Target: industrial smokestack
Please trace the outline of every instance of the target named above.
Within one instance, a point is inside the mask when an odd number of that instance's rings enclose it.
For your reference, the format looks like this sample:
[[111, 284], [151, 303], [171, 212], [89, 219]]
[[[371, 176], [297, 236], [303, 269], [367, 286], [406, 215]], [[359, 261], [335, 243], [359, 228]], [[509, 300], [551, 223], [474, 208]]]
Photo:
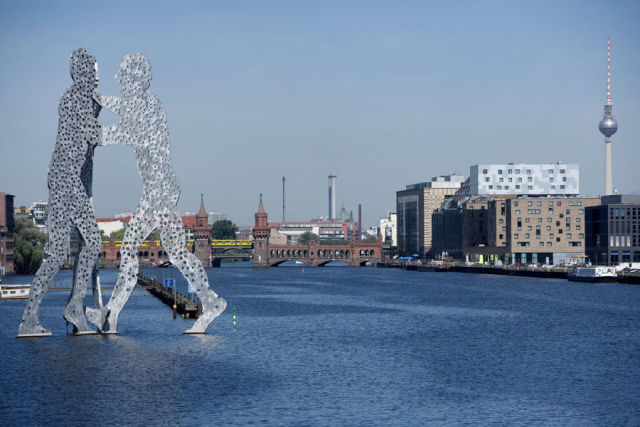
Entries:
[[335, 220], [337, 215], [336, 214], [336, 193], [337, 175], [329, 175], [328, 180], [329, 188], [328, 186], [329, 194], [329, 220]]
[[362, 205], [360, 204], [358, 204], [358, 222], [357, 235], [357, 239], [360, 240], [362, 239], [362, 225], [361, 227], [362, 221]]

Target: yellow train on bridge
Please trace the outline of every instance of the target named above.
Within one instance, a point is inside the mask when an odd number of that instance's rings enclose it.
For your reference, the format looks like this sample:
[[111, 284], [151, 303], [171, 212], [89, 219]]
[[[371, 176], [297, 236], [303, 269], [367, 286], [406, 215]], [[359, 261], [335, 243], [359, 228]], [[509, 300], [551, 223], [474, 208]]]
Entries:
[[[253, 247], [253, 241], [251, 240], [211, 240], [211, 247]], [[161, 240], [145, 240], [141, 245], [141, 247], [154, 246], [162, 246]], [[119, 247], [122, 245], [122, 241], [114, 241], [115, 246]], [[109, 246], [111, 241], [103, 241], [102, 244], [104, 246]], [[185, 243], [193, 244], [193, 240], [190, 240]]]
[[252, 247], [253, 245], [253, 241], [249, 240], [212, 240], [211, 245], [215, 247], [220, 246], [233, 246], [248, 247]]

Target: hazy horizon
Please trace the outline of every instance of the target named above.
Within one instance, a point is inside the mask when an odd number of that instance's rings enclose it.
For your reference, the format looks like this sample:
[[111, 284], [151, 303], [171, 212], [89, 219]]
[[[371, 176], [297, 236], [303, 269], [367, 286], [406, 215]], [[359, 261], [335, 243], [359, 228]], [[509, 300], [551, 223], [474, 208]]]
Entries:
[[[68, 57], [75, 48], [85, 47], [98, 59], [101, 93], [120, 95], [114, 76], [124, 53], [141, 52], [149, 57], [154, 75], [150, 89], [163, 101], [167, 114], [174, 166], [183, 189], [179, 205], [182, 212], [197, 212], [202, 192], [207, 210], [222, 212], [238, 225], [251, 225], [261, 192], [270, 221], [282, 220], [282, 176], [286, 176], [287, 221], [303, 221], [328, 214], [327, 175], [337, 174], [337, 206], [357, 214], [357, 205], [362, 203], [364, 226], [371, 226], [395, 208], [395, 192], [408, 185], [452, 172], [467, 176], [472, 164], [513, 162], [542, 163], [561, 161], [580, 164], [580, 188], [583, 195], [600, 195], [604, 184], [604, 138], [598, 130], [606, 94], [606, 36], [612, 37], [612, 108], [619, 125], [612, 148], [614, 186], [621, 194], [640, 190], [639, 154], [640, 114], [640, 3], [636, 1], [608, 2], [360, 2], [185, 2], [94, 3], [59, 1], [11, 3], [0, 5], [1, 100], [0, 191], [14, 194], [16, 207], [47, 198], [46, 172], [56, 139], [59, 97], [70, 84]], [[98, 147], [95, 152], [93, 188], [96, 217], [108, 217], [135, 209], [142, 189], [133, 154], [128, 147]], [[118, 118], [103, 111], [99, 121], [111, 124]]]

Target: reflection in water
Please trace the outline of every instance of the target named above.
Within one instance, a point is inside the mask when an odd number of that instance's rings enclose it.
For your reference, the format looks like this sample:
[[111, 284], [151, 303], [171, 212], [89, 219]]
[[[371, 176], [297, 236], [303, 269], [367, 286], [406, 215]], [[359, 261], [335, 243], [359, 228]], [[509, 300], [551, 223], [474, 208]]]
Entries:
[[[229, 309], [211, 325], [209, 335], [183, 336], [193, 320], [172, 318], [172, 310], [150, 295], [136, 291], [121, 315], [120, 336], [68, 336], [61, 315], [69, 293], [55, 290], [47, 294], [41, 312], [42, 323], [54, 333], [52, 338], [18, 340], [14, 337], [25, 302], [4, 300], [0, 304], [0, 328], [3, 355], [0, 418], [3, 425], [116, 423], [155, 424], [327, 424], [404, 425], [452, 423], [597, 424], [637, 424], [640, 416], [636, 402], [640, 399], [640, 287], [576, 284], [558, 280], [408, 272], [395, 270], [340, 268], [275, 269], [224, 268], [209, 270], [216, 291], [229, 301]], [[102, 283], [115, 282], [115, 271], [102, 271]], [[158, 277], [173, 275], [170, 269], [146, 271]], [[231, 307], [235, 306], [239, 326], [234, 334]], [[66, 280], [62, 271], [57, 280]]]

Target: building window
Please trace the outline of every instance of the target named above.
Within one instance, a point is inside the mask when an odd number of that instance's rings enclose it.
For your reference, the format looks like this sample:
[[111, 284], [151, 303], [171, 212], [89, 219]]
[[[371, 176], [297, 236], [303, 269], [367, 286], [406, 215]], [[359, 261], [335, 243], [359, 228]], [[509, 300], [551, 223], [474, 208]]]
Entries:
[[532, 190], [534, 188], [530, 185], [528, 186], [527, 187], [528, 190]]
[[584, 212], [584, 210], [583, 209], [579, 209], [579, 214], [583, 214]]
[[520, 174], [520, 169], [515, 169], [515, 174]]
[[500, 177], [499, 180], [499, 182], [504, 182], [504, 178]]
[[502, 188], [502, 186], [501, 185], [497, 185], [497, 190], [501, 190]]
[[565, 185], [560, 185], [560, 189], [565, 189]]
[[504, 223], [504, 219], [502, 218], [500, 218], [499, 221], [500, 224], [503, 224]]
[[489, 177], [485, 177], [485, 182], [490, 182], [490, 178]]
[[549, 178], [550, 182], [554, 182], [554, 177], [551, 177]]
[[493, 189], [493, 185], [489, 185], [488, 187], [489, 189]]
[[580, 239], [584, 239], [584, 234], [582, 233], [580, 233], [579, 236]]
[[548, 247], [552, 246], [552, 242], [549, 242], [548, 240], [547, 245], [548, 246], [550, 246]]
[[565, 173], [565, 169], [560, 169], [560, 173], [563, 174]]
[[529, 239], [530, 237], [530, 233], [525, 233], [525, 238]]
[[506, 184], [504, 188], [506, 189], [504, 190], [507, 190], [509, 189], [509, 186], [507, 185]]
[[580, 225], [576, 225], [575, 228], [576, 230], [580, 230], [581, 228], [580, 229], [581, 226]]
[[510, 176], [508, 179], [508, 182], [513, 182], [513, 180]]
[[565, 176], [563, 176], [562, 179], [563, 182], [566, 182], [567, 181], [567, 177]]
[[555, 185], [551, 185], [551, 190], [555, 190], [555, 188], [556, 190]]
[[498, 169], [498, 174], [502, 175], [500, 174], [502, 174], [502, 169]]
[[571, 233], [567, 233], [566, 235], [567, 239], [568, 239], [572, 238], [572, 234]]
[[548, 172], [549, 174], [553, 174], [553, 169], [549, 169]]
[[512, 174], [512, 169], [508, 169], [508, 174]]
[[518, 209], [519, 210], [515, 210], [515, 214], [518, 215], [520, 214], [520, 210]]
[[532, 201], [528, 201], [528, 206], [532, 206]]
[[518, 239], [519, 238], [519, 234], [517, 233], [514, 234], [514, 239]]
[[542, 242], [539, 242], [539, 246], [544, 246], [544, 242], [540, 241]]
[[528, 173], [529, 175], [533, 172], [529, 169], [527, 169], [526, 173], [527, 171], [527, 175]]
[[552, 239], [554, 238], [554, 234], [553, 233], [549, 233], [549, 238]]
[[482, 172], [483, 174], [487, 174], [488, 172], [488, 170], [487, 169], [483, 169]]
[[551, 226], [547, 226], [546, 228], [548, 232], [549, 231], [551, 230]]
[[528, 182], [532, 182], [533, 180], [533, 178], [532, 177], [528, 177], [527, 180]]
[[514, 206], [518, 206], [518, 201], [514, 201]]
[[547, 220], [547, 222], [552, 222], [552, 218], [548, 217]]
[[520, 185], [515, 185], [516, 190], [517, 189], [520, 189]]
[[519, 177], [517, 181], [520, 182], [522, 182], [523, 181], [521, 177]]

